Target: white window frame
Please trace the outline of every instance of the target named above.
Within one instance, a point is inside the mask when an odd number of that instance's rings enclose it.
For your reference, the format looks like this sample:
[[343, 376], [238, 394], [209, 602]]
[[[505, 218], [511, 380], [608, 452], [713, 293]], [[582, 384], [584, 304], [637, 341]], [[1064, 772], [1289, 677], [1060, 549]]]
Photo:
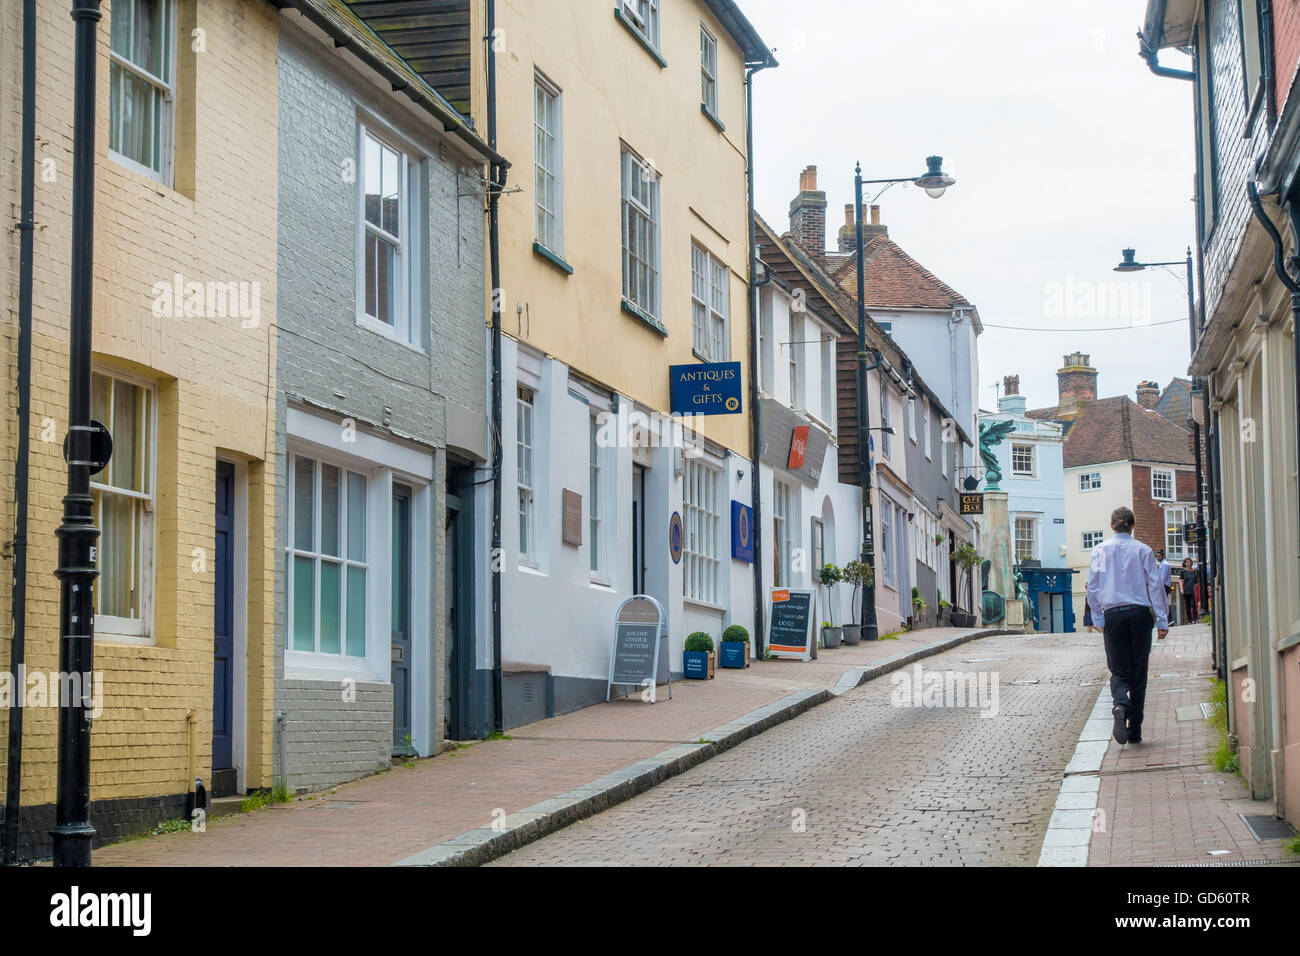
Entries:
[[[112, 433], [116, 433], [114, 390], [118, 382], [140, 389], [142, 394], [144, 422], [142, 447], [137, 449], [136, 467], [146, 476], [145, 491], [120, 488], [106, 483], [114, 466], [113, 462], [90, 480], [91, 493], [95, 500], [93, 514], [96, 527], [104, 534], [103, 496], [109, 494], [136, 501], [135, 531], [132, 544], [131, 575], [137, 612], [132, 618], [98, 613], [100, 595], [98, 585], [93, 590], [95, 614], [94, 638], [116, 643], [153, 644], [157, 540], [156, 502], [157, 434], [158, 403], [155, 386], [147, 381], [111, 370], [96, 368], [93, 373], [109, 380], [108, 419], [104, 423]], [[102, 536], [96, 543], [95, 552], [97, 569], [105, 550]]]
[[891, 443], [892, 436], [883, 429], [891, 426], [890, 403], [889, 388], [883, 377], [880, 381], [879, 397], [880, 413], [881, 455], [886, 459], [890, 458], [892, 448]]
[[924, 450], [927, 460], [933, 460], [932, 453], [932, 447], [930, 405], [929, 400], [923, 400], [922, 409], [922, 427], [924, 434]]
[[1102, 475], [1100, 471], [1096, 472], [1080, 473], [1078, 477], [1080, 493], [1086, 493], [1101, 490], [1102, 486]]
[[[420, 178], [412, 175], [412, 166], [418, 167], [420, 160], [400, 139], [374, 122], [362, 118], [357, 121], [356, 160], [356, 324], [424, 353], [424, 322], [413, 321], [420, 312], [422, 299], [416, 282], [422, 273], [420, 265], [421, 243], [415, 227], [420, 220], [416, 206], [420, 199], [411, 185]], [[382, 151], [386, 149], [396, 154], [399, 161], [399, 193], [398, 236], [367, 220], [365, 205], [367, 139], [376, 141]], [[366, 242], [373, 233], [377, 241], [396, 246], [397, 269], [394, 320], [392, 324], [369, 314], [366, 298]]]
[[[1035, 446], [1031, 443], [1012, 443], [1010, 447], [1009, 456], [1011, 466], [1010, 471], [1013, 476], [1032, 478], [1036, 477], [1037, 454]], [[1017, 449], [1028, 450], [1028, 469], [1018, 468], [1016, 459]]]
[[[117, 126], [109, 112], [110, 158], [122, 165], [172, 188], [174, 181], [175, 140], [176, 62], [178, 57], [177, 28], [178, 12], [175, 0], [160, 0], [166, 21], [166, 76], [155, 75], [113, 49], [110, 34], [110, 112], [115, 71], [119, 74], [128, 73], [149, 86], [155, 94], [151, 99], [150, 138], [155, 141], [155, 150], [158, 166], [154, 168], [124, 154], [112, 145], [114, 127], [120, 131], [125, 120], [125, 97], [119, 94], [119, 107], [124, 113], [117, 118]], [[125, 3], [131, 5], [133, 21], [139, 0], [113, 0], [112, 7]], [[115, 19], [121, 10], [110, 11], [110, 17]]]
[[795, 586], [793, 578], [793, 553], [798, 544], [799, 519], [798, 514], [798, 490], [789, 483], [773, 478], [773, 521], [774, 543], [777, 550], [774, 571], [774, 586], [787, 588]]
[[896, 590], [894, 560], [893, 523], [895, 507], [892, 501], [882, 496], [880, 512], [880, 565], [883, 583], [887, 586]]
[[691, 262], [692, 282], [691, 287], [693, 342], [693, 350], [708, 362], [729, 361], [729, 306], [730, 276], [728, 267], [698, 242], [691, 241]]
[[[1156, 468], [1152, 467], [1150, 471], [1151, 487], [1151, 498], [1156, 501], [1176, 501], [1176, 473], [1174, 469]], [[1168, 485], [1169, 491], [1168, 495], [1158, 495], [1156, 491], [1157, 481], [1157, 474], [1165, 479]]]
[[519, 555], [521, 564], [536, 566], [538, 558], [536, 543], [536, 477], [535, 390], [522, 385], [517, 388], [516, 407], [516, 476], [518, 511]]
[[702, 22], [700, 26], [701, 46], [701, 104], [708, 113], [716, 119], [718, 115], [718, 40]]
[[[1196, 548], [1187, 544], [1182, 533], [1182, 525], [1195, 522], [1195, 507], [1175, 507], [1163, 509], [1165, 532], [1164, 536], [1166, 557], [1172, 565], [1180, 565], [1183, 559], [1190, 557], [1195, 561], [1197, 557]], [[1173, 527], [1177, 528], [1177, 532], [1170, 532]]]
[[837, 384], [835, 342], [833, 337], [817, 326], [821, 340], [820, 349], [822, 397], [821, 419], [829, 428], [833, 435], [836, 425], [836, 388]]
[[720, 608], [724, 603], [721, 548], [722, 508], [720, 486], [722, 469], [698, 459], [689, 459], [683, 474], [683, 533], [682, 557], [683, 599]]
[[[627, 145], [623, 144], [621, 151], [622, 296], [624, 300], [658, 323], [662, 299], [660, 199], [661, 175]], [[632, 243], [633, 231], [629, 224], [644, 225], [647, 232], [634, 250]], [[637, 183], [645, 183], [645, 189], [638, 188]]]
[[790, 319], [790, 335], [788, 368], [789, 372], [790, 408], [805, 410], [805, 373], [803, 361], [803, 338], [805, 334], [805, 320], [801, 314], [792, 313]]
[[[535, 208], [535, 238], [539, 244], [559, 256], [563, 257], [564, 243], [563, 216], [563, 147], [562, 94], [560, 88], [540, 72], [536, 70], [534, 92]], [[547, 206], [539, 181], [545, 182], [550, 186], [553, 208]], [[544, 116], [540, 115], [543, 101], [551, 108], [550, 127], [546, 125]], [[549, 150], [538, 151], [538, 142], [549, 144]]]
[[660, 51], [660, 0], [621, 0], [621, 7], [626, 21], [654, 50]]
[[918, 440], [917, 429], [916, 402], [916, 398], [908, 398], [907, 403], [908, 430], [910, 440], [913, 444], [917, 444]]
[[600, 412], [594, 411], [589, 417], [589, 485], [588, 492], [589, 563], [592, 580], [607, 584], [609, 577], [605, 570], [606, 545], [604, 504], [606, 497], [606, 464], [607, 450], [601, 447], [599, 440], [600, 428]]
[[[1039, 531], [1040, 521], [1038, 515], [1014, 515], [1012, 522], [1012, 548], [1013, 562], [1017, 564], [1026, 559], [1035, 560], [1039, 559], [1039, 551], [1040, 535]], [[1029, 553], [1022, 555], [1020, 547], [1022, 539], [1020, 532], [1022, 523], [1027, 523], [1029, 530]]]
[[769, 285], [760, 290], [758, 337], [760, 364], [760, 390], [769, 396], [774, 394], [773, 316], [775, 296]]
[[[1105, 536], [1104, 531], [1097, 530], [1082, 532], [1082, 546], [1085, 551], [1089, 551], [1104, 542]], [[1091, 539], [1092, 543], [1089, 543]]]

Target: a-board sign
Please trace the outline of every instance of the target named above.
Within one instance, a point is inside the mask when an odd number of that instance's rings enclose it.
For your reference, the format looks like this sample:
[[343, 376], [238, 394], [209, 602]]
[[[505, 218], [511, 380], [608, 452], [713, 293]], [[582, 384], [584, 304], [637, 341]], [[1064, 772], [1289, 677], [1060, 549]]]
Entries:
[[797, 588], [772, 588], [770, 594], [768, 648], [774, 656], [794, 657], [803, 660], [811, 660], [815, 655], [815, 624], [816, 596], [814, 590]]
[[671, 690], [666, 616], [657, 600], [647, 595], [635, 595], [620, 606], [616, 614], [615, 629], [606, 699], [610, 700], [613, 685], [629, 686], [630, 692], [641, 693], [648, 692], [649, 703], [655, 702], [656, 688], [661, 679], [668, 682], [670, 700]]

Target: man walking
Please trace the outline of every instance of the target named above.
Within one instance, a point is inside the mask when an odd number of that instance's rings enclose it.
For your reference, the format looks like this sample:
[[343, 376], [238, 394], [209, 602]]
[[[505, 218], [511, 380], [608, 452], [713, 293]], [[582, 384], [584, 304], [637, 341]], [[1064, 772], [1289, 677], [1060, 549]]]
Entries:
[[1155, 557], [1158, 564], [1162, 584], [1166, 592], [1166, 601], [1170, 603], [1171, 611], [1177, 611], [1176, 603], [1172, 599], [1173, 592], [1172, 569], [1167, 561], [1164, 549], [1155, 548]]
[[1152, 625], [1157, 628], [1159, 640], [1168, 634], [1168, 593], [1159, 563], [1150, 548], [1132, 537], [1135, 516], [1129, 508], [1120, 506], [1111, 513], [1111, 526], [1116, 535], [1093, 549], [1087, 589], [1087, 601], [1094, 625], [1102, 628], [1108, 667], [1111, 672], [1113, 734], [1117, 743], [1140, 742], [1148, 673]]

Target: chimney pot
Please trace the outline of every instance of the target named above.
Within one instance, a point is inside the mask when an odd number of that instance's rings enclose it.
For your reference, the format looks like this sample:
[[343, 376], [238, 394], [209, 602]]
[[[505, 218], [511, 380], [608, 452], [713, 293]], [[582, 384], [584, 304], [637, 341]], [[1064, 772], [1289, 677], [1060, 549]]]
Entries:
[[1087, 353], [1075, 352], [1064, 356], [1062, 368], [1058, 370], [1058, 390], [1060, 414], [1064, 417], [1075, 417], [1083, 403], [1097, 399], [1097, 370], [1089, 364], [1090, 357]]
[[1146, 409], [1154, 409], [1160, 398], [1160, 392], [1158, 384], [1153, 381], [1147, 380], [1138, 383], [1136, 387], [1136, 403]]
[[870, 220], [872, 226], [880, 226], [880, 207], [877, 203], [870, 206]]
[[1004, 395], [1019, 395], [1019, 382], [1020, 380], [1018, 375], [1004, 376]]

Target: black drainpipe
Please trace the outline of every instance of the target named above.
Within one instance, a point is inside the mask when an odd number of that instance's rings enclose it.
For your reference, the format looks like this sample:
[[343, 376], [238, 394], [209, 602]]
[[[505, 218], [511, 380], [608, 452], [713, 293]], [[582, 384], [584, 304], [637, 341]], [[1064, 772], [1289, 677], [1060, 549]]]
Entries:
[[[489, 249], [492, 303], [492, 426], [494, 434], [492, 497], [492, 540], [491, 563], [492, 582], [493, 702], [493, 728], [499, 732], [504, 731], [503, 716], [502, 637], [501, 616], [502, 600], [501, 578], [503, 561], [501, 556], [502, 486], [502, 436], [501, 283], [499, 253], [499, 198], [507, 177], [505, 164], [493, 161], [488, 189], [489, 227]], [[495, 0], [486, 0], [487, 128], [489, 147], [495, 152], [497, 147], [495, 32]]]
[[762, 439], [759, 402], [758, 305], [758, 288], [771, 279], [767, 273], [760, 281], [757, 276], [758, 251], [756, 245], [753, 146], [753, 75], [770, 64], [765, 61], [748, 64], [745, 76], [747, 209], [749, 248], [749, 291], [748, 300], [750, 377], [751, 460], [750, 464], [751, 480], [754, 594], [754, 646], [757, 659], [762, 660], [765, 654], [764, 625], [763, 563], [761, 542], [760, 455]]
[[[16, 681], [25, 664], [25, 611], [26, 589], [32, 328], [34, 217], [36, 18], [36, 0], [24, 0], [22, 30], [23, 41], [21, 179], [20, 220], [16, 228], [20, 231], [19, 325], [17, 382], [18, 400], [18, 437], [14, 479], [15, 529], [12, 545], [13, 555], [12, 629], [10, 671]], [[13, 866], [19, 861], [23, 710], [20, 691], [11, 696], [9, 708], [6, 793], [4, 825], [4, 865]]]
[[[1152, 42], [1140, 30], [1137, 35], [1140, 43], [1139, 55], [1145, 60], [1152, 73], [1158, 76], [1183, 80], [1195, 80], [1195, 74], [1190, 71], [1161, 66], [1158, 61], [1159, 44], [1163, 37], [1163, 33]], [[1167, 0], [1153, 0], [1147, 22], [1159, 25], [1163, 23]]]

